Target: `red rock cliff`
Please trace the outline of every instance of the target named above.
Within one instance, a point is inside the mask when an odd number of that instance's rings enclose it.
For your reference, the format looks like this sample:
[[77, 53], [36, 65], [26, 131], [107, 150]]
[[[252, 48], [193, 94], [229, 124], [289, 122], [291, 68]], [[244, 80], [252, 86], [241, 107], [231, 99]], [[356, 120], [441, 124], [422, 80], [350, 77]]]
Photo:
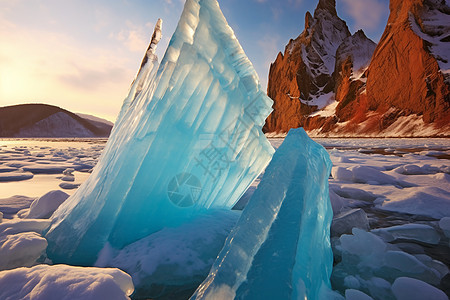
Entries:
[[[305, 23], [305, 30], [298, 38], [289, 42], [283, 54], [279, 53], [269, 72], [268, 94], [274, 101], [274, 111], [267, 120], [264, 128], [265, 132], [286, 132], [290, 129], [302, 126], [313, 135], [326, 136], [416, 136], [432, 135], [450, 136], [450, 9], [443, 0], [391, 0], [388, 24], [377, 46], [360, 31], [351, 36], [344, 21], [339, 18], [336, 13], [334, 0], [320, 0], [313, 17], [307, 12]], [[327, 99], [328, 107], [320, 107], [319, 99]]]
[[[428, 15], [442, 16], [442, 20], [450, 21], [447, 8], [438, 1], [414, 0], [391, 0], [390, 5], [390, 15], [386, 29], [374, 54], [368, 71], [367, 90], [369, 109], [375, 111], [394, 107], [405, 112], [419, 115], [423, 115], [424, 122], [428, 123], [440, 120], [450, 122], [449, 115], [449, 85], [445, 81], [444, 75], [440, 68], [437, 58], [433, 53], [433, 44], [429, 40], [434, 40], [439, 33], [433, 32], [433, 29], [426, 26]], [[441, 33], [442, 38], [448, 37], [450, 23], [442, 24], [448, 28]], [[446, 49], [450, 51], [449, 41], [443, 43], [447, 44]]]

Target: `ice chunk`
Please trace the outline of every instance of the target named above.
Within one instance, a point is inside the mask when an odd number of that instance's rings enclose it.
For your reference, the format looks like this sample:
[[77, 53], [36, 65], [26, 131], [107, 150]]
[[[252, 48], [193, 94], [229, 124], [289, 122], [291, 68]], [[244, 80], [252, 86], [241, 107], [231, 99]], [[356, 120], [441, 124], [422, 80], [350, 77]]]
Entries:
[[361, 209], [351, 209], [340, 214], [335, 217], [332, 222], [331, 229], [331, 234], [335, 236], [339, 236], [345, 233], [351, 233], [353, 228], [357, 228], [362, 229], [368, 231], [370, 227], [369, 226], [369, 221], [365, 212]]
[[344, 198], [338, 195], [332, 190], [330, 188], [329, 194], [330, 192], [330, 199], [332, 207], [333, 213], [334, 215], [338, 215], [344, 208], [346, 204], [346, 202]]
[[[354, 228], [353, 235], [344, 235], [340, 237], [339, 241], [336, 245], [337, 254], [341, 256], [340, 262], [334, 267], [332, 276], [333, 286], [342, 292], [349, 288], [355, 288], [369, 294], [375, 299], [388, 299], [392, 298], [392, 293], [389, 282], [393, 282], [397, 277], [409, 277], [418, 279], [434, 285], [438, 285], [443, 277], [447, 274], [448, 270], [445, 265], [425, 255], [412, 255], [401, 251], [394, 245], [387, 243], [375, 234]], [[364, 279], [359, 276], [364, 273]]]
[[45, 219], [50, 218], [53, 213], [69, 196], [69, 195], [59, 190], [55, 190], [49, 192], [33, 201], [30, 207], [29, 213], [24, 217], [30, 219]]
[[216, 0], [188, 0], [178, 25], [156, 75], [151, 72], [139, 72], [122, 109], [111, 136], [99, 162], [89, 178], [54, 214], [52, 226], [46, 237], [49, 242], [48, 255], [55, 262], [67, 262], [79, 264], [93, 264], [99, 252], [106, 243], [119, 249], [166, 227], [176, 227], [193, 219], [206, 208], [231, 208], [270, 161], [274, 151], [261, 129], [273, 102], [262, 90], [256, 73], [224, 17]]
[[69, 190], [76, 189], [81, 185], [79, 184], [77, 184], [65, 182], [61, 182], [59, 185], [60, 188]]
[[442, 300], [449, 300], [445, 293], [431, 285], [422, 281], [416, 279], [404, 277], [400, 277], [395, 280], [392, 286], [392, 290], [397, 300], [421, 300], [425, 299]]
[[448, 190], [433, 186], [423, 186], [409, 189], [387, 202], [384, 202], [379, 208], [384, 210], [418, 215], [427, 216], [438, 219], [445, 217], [450, 217], [450, 199]]
[[44, 253], [47, 246], [47, 241], [41, 237], [40, 233], [51, 225], [49, 220], [17, 220], [17, 219], [0, 224], [0, 270], [33, 265], [40, 256]]
[[47, 241], [40, 235], [34, 232], [25, 232], [21, 233], [8, 235], [0, 235], [0, 270], [11, 269], [21, 267], [28, 267], [34, 265], [39, 257], [44, 253], [47, 246]]
[[318, 299], [322, 292], [329, 291], [330, 283], [329, 278], [332, 268], [333, 259], [329, 239], [329, 230], [332, 214], [328, 190], [328, 179], [331, 169], [331, 162], [325, 149], [311, 140], [302, 129], [292, 129], [275, 154], [259, 185], [242, 214], [237, 224], [230, 234], [207, 278], [197, 290], [191, 299], [214, 299], [223, 294], [241, 299]]
[[408, 165], [404, 165], [396, 168], [394, 171], [400, 174], [409, 175], [422, 175], [435, 174], [439, 172], [441, 170], [437, 167], [435, 167], [428, 164], [421, 166], [410, 164]]
[[373, 202], [377, 197], [377, 196], [370, 192], [360, 189], [347, 187], [339, 186], [334, 185], [333, 190], [336, 194], [340, 196], [345, 198], [352, 199], [360, 200], [368, 202]]
[[241, 213], [229, 210], [210, 211], [189, 223], [176, 228], [165, 228], [160, 231], [127, 246], [123, 249], [118, 251], [109, 247], [102, 251], [96, 266], [113, 266], [125, 271], [132, 276], [136, 290], [135, 297], [140, 298], [188, 298], [195, 289], [207, 276], [212, 264], [223, 246], [225, 240]]
[[351, 289], [347, 289], [345, 292], [345, 296], [346, 300], [373, 300], [373, 298], [362, 292], [358, 290]]
[[353, 180], [353, 172], [344, 167], [338, 167], [338, 166], [332, 168], [332, 172], [331, 174], [334, 179], [340, 181], [352, 182]]
[[343, 252], [343, 259], [345, 264], [345, 254], [349, 254], [358, 257], [360, 262], [360, 266], [378, 268], [379, 264], [382, 260], [384, 256], [387, 246], [385, 242], [380, 238], [374, 234], [365, 231], [357, 228], [353, 228], [352, 231], [353, 235], [342, 235], [340, 238], [340, 247]]
[[12, 219], [14, 216], [16, 214], [21, 210], [29, 208], [31, 204], [35, 199], [30, 197], [17, 195], [8, 198], [0, 199], [0, 211], [4, 214], [4, 218], [7, 219]]
[[372, 167], [368, 166], [355, 166], [349, 169], [353, 172], [353, 178], [355, 182], [360, 183], [378, 184], [383, 185], [392, 185], [402, 187], [409, 187], [413, 186], [413, 185], [403, 181], [399, 180], [392, 176], [384, 173]]
[[443, 230], [446, 237], [450, 238], [450, 217], [443, 217], [439, 222], [439, 227]]
[[20, 268], [12, 270], [0, 272], [0, 299], [81, 299], [86, 300], [109, 299], [113, 300], [128, 299], [134, 289], [130, 276], [122, 271], [117, 269], [84, 268], [62, 265], [49, 266], [47, 265], [40, 265], [30, 268]]
[[71, 175], [67, 175], [61, 178], [62, 181], [73, 182], [75, 181], [75, 176]]
[[68, 168], [62, 172], [64, 176], [65, 175], [68, 176], [72, 176], [74, 171], [76, 171], [72, 168]]
[[372, 232], [382, 237], [385, 241], [390, 242], [398, 239], [407, 240], [412, 240], [434, 245], [438, 244], [440, 240], [440, 236], [438, 232], [432, 227], [428, 225], [422, 224], [406, 224], [397, 226], [372, 230]]
[[0, 224], [0, 236], [4, 236], [12, 234], [15, 234], [23, 232], [35, 232], [40, 234], [50, 226], [50, 220], [32, 220], [34, 219], [27, 220], [15, 219], [10, 221], [6, 222]]
[[27, 180], [33, 178], [33, 173], [27, 172], [9, 172], [7, 173], [0, 173], [0, 182], [4, 182], [19, 181]]

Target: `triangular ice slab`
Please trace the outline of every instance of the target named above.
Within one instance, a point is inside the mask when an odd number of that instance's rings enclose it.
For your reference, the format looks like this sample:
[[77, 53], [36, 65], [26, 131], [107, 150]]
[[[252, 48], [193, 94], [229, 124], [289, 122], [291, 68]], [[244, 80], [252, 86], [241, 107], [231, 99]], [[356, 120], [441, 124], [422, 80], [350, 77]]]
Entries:
[[89, 179], [54, 213], [52, 226], [46, 236], [49, 242], [48, 255], [53, 261], [88, 265], [94, 263], [99, 252], [107, 242], [114, 248], [120, 248], [163, 228], [177, 226], [196, 216], [199, 211], [210, 208], [231, 208], [252, 182], [268, 164], [274, 151], [260, 129], [271, 110], [272, 100], [262, 91], [255, 71], [225, 19], [216, 0], [188, 0], [178, 25], [156, 75], [150, 71], [138, 75], [122, 110], [118, 122], [99, 162]]
[[333, 256], [330, 244], [330, 225], [332, 217], [332, 211], [329, 197], [328, 180], [332, 164], [328, 154], [324, 148], [310, 139], [303, 129], [292, 129], [281, 146], [277, 150], [260, 183], [222, 249], [208, 276], [190, 299], [327, 299], [330, 288], [330, 277], [332, 269]]

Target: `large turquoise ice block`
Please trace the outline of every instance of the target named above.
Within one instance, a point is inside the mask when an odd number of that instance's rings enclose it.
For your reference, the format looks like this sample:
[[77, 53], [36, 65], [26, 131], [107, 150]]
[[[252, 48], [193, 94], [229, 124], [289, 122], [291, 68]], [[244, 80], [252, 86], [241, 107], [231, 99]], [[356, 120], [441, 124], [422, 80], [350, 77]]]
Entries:
[[199, 287], [191, 299], [320, 299], [326, 299], [324, 295], [330, 291], [330, 277], [332, 270], [333, 257], [330, 242], [330, 225], [332, 218], [332, 211], [329, 197], [328, 180], [332, 165], [328, 154], [324, 148], [310, 139], [303, 129], [292, 129], [281, 146], [277, 150], [260, 183], [226, 242], [206, 279]]
[[193, 218], [201, 211], [210, 208], [231, 208], [268, 163], [274, 151], [261, 129], [265, 119], [271, 111], [272, 100], [262, 91], [257, 74], [226, 21], [216, 0], [187, 0], [179, 23], [157, 72], [153, 71], [157, 65], [152, 54], [144, 63], [125, 101], [113, 132], [98, 164], [89, 178], [54, 214], [52, 226], [46, 236], [49, 242], [48, 255], [54, 262], [88, 265], [94, 263], [99, 252], [106, 244], [119, 249], [165, 227], [179, 226]]

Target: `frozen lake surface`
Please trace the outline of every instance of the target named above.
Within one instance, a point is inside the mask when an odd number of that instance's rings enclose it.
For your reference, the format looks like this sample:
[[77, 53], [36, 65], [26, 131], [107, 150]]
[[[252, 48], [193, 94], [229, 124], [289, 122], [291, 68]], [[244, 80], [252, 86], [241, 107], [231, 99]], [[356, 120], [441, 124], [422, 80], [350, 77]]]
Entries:
[[[327, 149], [333, 163], [332, 173], [329, 180], [331, 201], [333, 208], [334, 218], [331, 230], [331, 238], [335, 261], [332, 277], [333, 288], [344, 295], [347, 291], [356, 289], [370, 295], [375, 289], [379, 295], [389, 296], [390, 290], [404, 282], [400, 280], [395, 284], [396, 278], [414, 278], [436, 287], [450, 294], [450, 276], [448, 272], [450, 265], [450, 139], [314, 139]], [[0, 139], [0, 210], [3, 214], [3, 224], [7, 224], [9, 219], [19, 219], [18, 212], [29, 207], [34, 200], [50, 191], [59, 190], [71, 195], [89, 176], [100, 156], [106, 141], [101, 139]], [[260, 176], [252, 185], [235, 206], [236, 211], [243, 209], [259, 183]], [[270, 139], [271, 144], [277, 149], [284, 139]], [[364, 271], [366, 280], [359, 276]], [[371, 261], [376, 265], [365, 265]], [[398, 274], [394, 279], [391, 274]]]

